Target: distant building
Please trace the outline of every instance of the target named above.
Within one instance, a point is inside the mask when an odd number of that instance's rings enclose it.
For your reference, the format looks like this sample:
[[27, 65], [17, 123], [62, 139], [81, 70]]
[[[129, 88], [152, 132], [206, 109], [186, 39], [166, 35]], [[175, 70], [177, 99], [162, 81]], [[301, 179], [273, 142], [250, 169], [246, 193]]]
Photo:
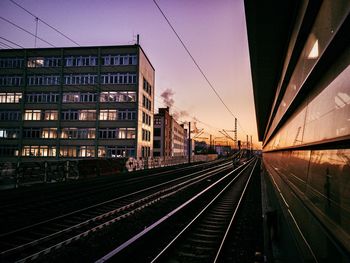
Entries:
[[151, 156], [153, 151], [152, 139], [153, 135], [154, 85], [155, 74], [154, 69], [147, 57], [139, 45], [128, 45], [126, 46], [104, 46], [57, 48], [23, 49], [0, 50], [0, 155], [1, 161], [23, 161], [80, 158], [115, 157], [125, 156], [142, 157]]
[[195, 147], [195, 154], [204, 154], [208, 153], [209, 145], [204, 141], [194, 141]]
[[185, 132], [184, 125], [182, 125], [178, 124], [176, 120], [173, 117], [172, 120], [172, 156], [176, 157], [179, 156], [186, 156], [187, 154], [187, 152], [185, 152], [185, 146], [186, 142], [185, 137]]
[[219, 155], [226, 156], [231, 152], [231, 146], [225, 146], [218, 145], [214, 146], [214, 148], [215, 152]]
[[172, 155], [172, 118], [169, 112], [169, 108], [159, 108], [159, 113], [154, 115], [154, 128], [153, 149], [154, 147], [153, 156], [156, 157], [171, 157]]
[[159, 108], [159, 113], [154, 115], [154, 134], [153, 149], [154, 147], [153, 156], [156, 157], [165, 157], [186, 156], [187, 154], [185, 146], [187, 142], [186, 137], [186, 133], [183, 125], [178, 124], [176, 120], [170, 115], [169, 111], [169, 107], [165, 108]]

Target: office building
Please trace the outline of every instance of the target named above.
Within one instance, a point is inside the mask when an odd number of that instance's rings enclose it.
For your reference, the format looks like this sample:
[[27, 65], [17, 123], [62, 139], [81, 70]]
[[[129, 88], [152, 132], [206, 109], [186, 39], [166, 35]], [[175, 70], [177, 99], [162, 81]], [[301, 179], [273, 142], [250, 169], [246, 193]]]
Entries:
[[186, 139], [185, 136], [186, 136], [184, 126], [183, 124], [179, 124], [173, 117], [172, 120], [172, 156], [175, 157], [185, 156], [188, 154], [185, 150]]
[[172, 117], [169, 112], [169, 107], [165, 108], [159, 108], [158, 114], [154, 114], [154, 133], [153, 150], [154, 148], [153, 155], [155, 157], [171, 157], [172, 149]]
[[128, 45], [124, 46], [105, 46], [0, 50], [0, 154], [2, 162], [82, 158], [147, 157], [152, 155], [154, 92], [155, 71], [149, 60], [139, 45]]
[[154, 134], [153, 149], [154, 157], [178, 157], [187, 155], [187, 148], [185, 148], [186, 140], [186, 135], [185, 131], [184, 126], [177, 123], [177, 122], [169, 112], [169, 107], [164, 108], [159, 108], [159, 113], [154, 115]]

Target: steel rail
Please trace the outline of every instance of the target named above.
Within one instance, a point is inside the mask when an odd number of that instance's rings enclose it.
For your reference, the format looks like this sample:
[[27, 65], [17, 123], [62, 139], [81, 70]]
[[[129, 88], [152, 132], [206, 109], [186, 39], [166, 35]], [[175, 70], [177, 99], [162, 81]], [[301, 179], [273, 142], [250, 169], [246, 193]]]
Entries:
[[[215, 167], [214, 170], [208, 169], [209, 171], [200, 171], [202, 174], [195, 178], [191, 178], [187, 181], [176, 185], [170, 186], [169, 188], [160, 190], [160, 191], [142, 199], [114, 210], [95, 217], [73, 226], [53, 234], [41, 238], [15, 248], [4, 251], [0, 254], [3, 256], [12, 252], [12, 253], [21, 249], [41, 243], [49, 238], [54, 238], [52, 237], [59, 234], [63, 234], [73, 229], [85, 226], [90, 223], [95, 221], [100, 220], [117, 213], [126, 209], [134, 206], [138, 203], [141, 203], [141, 205], [133, 210], [107, 221], [95, 227], [84, 232], [64, 240], [50, 247], [40, 251], [27, 257], [21, 260], [34, 259], [41, 254], [48, 253], [51, 249], [60, 247], [65, 244], [67, 244], [74, 240], [78, 239], [91, 233], [103, 227], [127, 217], [142, 209], [155, 203], [188, 187], [199, 182], [200, 180], [204, 180], [211, 176], [227, 169], [231, 166], [229, 165], [221, 165], [219, 168]], [[142, 204], [142, 202], [147, 200], [151, 200], [148, 203]], [[189, 175], [183, 177], [189, 177]], [[171, 181], [177, 181], [176, 179]], [[198, 174], [199, 172], [193, 173]], [[161, 194], [164, 195], [157, 196]]]
[[165, 221], [173, 216], [178, 212], [185, 208], [186, 207], [195, 200], [201, 196], [215, 186], [224, 180], [233, 173], [239, 170], [239, 168], [243, 170], [239, 172], [240, 173], [234, 177], [236, 178], [248, 167], [251, 162], [248, 162], [244, 164], [229, 172], [217, 181], [211, 184], [203, 190], [170, 212], [155, 222], [145, 229], [114, 249], [107, 254], [96, 261], [96, 263], [99, 263], [104, 262], [110, 259], [117, 254], [132, 244], [140, 238], [144, 236], [149, 232], [158, 226]]
[[[139, 176], [125, 180], [112, 182], [112, 185], [109, 181], [107, 182], [101, 181], [106, 178], [101, 178], [97, 181], [98, 185], [94, 184], [85, 191], [83, 192], [76, 193], [76, 187], [74, 186], [70, 187], [66, 193], [66, 191], [59, 195], [54, 198], [56, 199], [62, 197], [66, 197], [73, 198], [70, 192], [73, 194], [75, 199], [78, 197], [97, 192], [101, 192], [109, 189], [113, 189], [116, 185], [120, 185], [120, 183], [127, 185], [129, 183], [133, 183], [142, 181], [144, 179], [152, 179], [158, 176], [161, 176], [173, 173], [179, 173], [179, 172], [193, 169], [212, 165], [214, 164], [223, 162], [223, 160], [218, 159], [209, 162], [196, 164], [189, 166], [176, 168], [171, 170], [164, 171], [152, 173], [152, 169], [149, 170], [150, 174]], [[3, 210], [11, 208], [17, 204], [16, 202], [9, 203], [7, 201], [6, 204], [0, 204], [0, 211], [5, 211]], [[27, 200], [29, 201], [23, 200], [30, 204], [33, 200]], [[24, 202], [21, 199], [21, 205], [23, 206]], [[102, 189], [105, 185], [107, 186]], [[132, 174], [129, 175], [132, 176]]]
[[[90, 209], [98, 207], [102, 205], [105, 205], [112, 202], [138, 194], [161, 186], [179, 181], [203, 172], [207, 170], [214, 169], [218, 167], [210, 167], [205, 170], [197, 171], [187, 175], [168, 181], [139, 190], [128, 194], [111, 199], [86, 207], [67, 213], [62, 215], [38, 222], [34, 224], [17, 229], [9, 232], [3, 233], [0, 234], [0, 238], [7, 236], [11, 234], [35, 227], [36, 226], [67, 217], [67, 216], [71, 216], [77, 213], [83, 212]], [[220, 164], [219, 167], [227, 164], [225, 164], [224, 162], [224, 164]], [[92, 192], [88, 192], [89, 194]]]
[[205, 213], [219, 197], [221, 197], [224, 192], [230, 187], [232, 183], [236, 181], [241, 174], [248, 168], [253, 161], [252, 159], [245, 167], [245, 168], [238, 173], [218, 194], [194, 217], [174, 238], [163, 248], [161, 252], [160, 252], [152, 259], [151, 263], [155, 262], [179, 239], [193, 224], [199, 219], [201, 215]]
[[218, 261], [219, 257], [222, 252], [222, 249], [226, 240], [228, 234], [231, 229], [233, 222], [236, 218], [236, 216], [237, 212], [240, 207], [242, 200], [246, 192], [247, 187], [250, 182], [253, 172], [254, 174], [255, 167], [258, 162], [258, 160], [257, 158], [250, 174], [248, 179], [243, 190], [237, 205], [230, 221], [229, 225], [228, 225], [226, 230], [219, 247], [214, 260], [213, 263], [219, 262]]

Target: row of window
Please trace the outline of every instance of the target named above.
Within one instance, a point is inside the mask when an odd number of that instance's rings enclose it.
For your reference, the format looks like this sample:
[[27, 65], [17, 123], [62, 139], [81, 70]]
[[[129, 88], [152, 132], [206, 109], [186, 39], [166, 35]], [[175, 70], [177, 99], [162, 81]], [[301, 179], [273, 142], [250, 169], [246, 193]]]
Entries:
[[99, 146], [98, 149], [98, 157], [135, 157], [135, 149], [134, 147], [126, 146]]
[[61, 66], [61, 58], [59, 57], [30, 57], [29, 59], [28, 57], [27, 66], [28, 68], [47, 67], [57, 67]]
[[[62, 128], [60, 134], [57, 130], [57, 128], [23, 128], [23, 138], [28, 139], [37, 139], [41, 138], [46, 139], [55, 139], [59, 137], [62, 139], [95, 139], [96, 135], [96, 128]], [[102, 128], [98, 130], [100, 140], [101, 139], [135, 139], [136, 132], [134, 128]], [[0, 128], [0, 138], [18, 138], [20, 133], [19, 129], [4, 129]]]
[[58, 75], [31, 75], [33, 76], [28, 76], [28, 84], [29, 86], [50, 85], [59, 85], [60, 83], [60, 76]]
[[[112, 74], [101, 74], [101, 84], [136, 84], [137, 80], [135, 73], [116, 73]], [[96, 74], [71, 74], [63, 76], [63, 80], [64, 85], [94, 85], [98, 83]], [[60, 85], [61, 83], [59, 75], [32, 75], [28, 77], [28, 86], [41, 86]], [[0, 86], [18, 86], [22, 85], [23, 77], [21, 76], [0, 76]]]
[[[131, 120], [135, 120], [136, 118], [136, 111], [124, 110], [116, 110], [111, 109], [107, 110], [100, 110], [99, 119], [100, 120]], [[66, 110], [61, 112], [61, 120], [96, 120], [96, 110]]]
[[136, 137], [136, 132], [135, 128], [107, 128], [103, 129], [99, 129], [99, 138], [102, 139], [135, 139]]
[[29, 103], [55, 103], [59, 102], [60, 95], [58, 94], [60, 93], [30, 93], [25, 95], [25, 101]]
[[101, 92], [100, 95], [100, 102], [135, 102], [136, 100], [136, 92], [121, 92], [123, 91], [118, 92], [114, 92], [110, 91], [112, 92]]
[[142, 130], [142, 140], [145, 141], [151, 141], [151, 132], [147, 130], [143, 129]]
[[[133, 147], [121, 146], [98, 146], [98, 157], [124, 157], [135, 156], [135, 150]], [[95, 146], [60, 146], [59, 156], [64, 157], [95, 157]], [[22, 150], [22, 156], [35, 157], [56, 157], [57, 151], [55, 146], [24, 146]], [[18, 146], [0, 146], [0, 157], [10, 157], [19, 155]]]
[[21, 68], [23, 67], [24, 59], [22, 58], [0, 58], [0, 68]]
[[58, 111], [56, 110], [27, 110], [25, 111], [24, 120], [37, 120], [35, 121], [42, 120], [58, 120]]
[[152, 103], [151, 100], [150, 100], [145, 96], [143, 94], [143, 99], [142, 103], [143, 107], [151, 111], [151, 107]]
[[159, 125], [162, 124], [162, 118], [159, 116], [154, 116], [154, 123], [155, 125]]
[[[136, 102], [136, 92], [125, 92], [122, 91], [118, 92], [100, 92], [100, 102]], [[84, 92], [70, 92], [68, 93], [63, 93], [63, 100], [62, 98], [63, 103], [90, 102], [96, 102], [98, 93]], [[28, 103], [59, 103], [59, 93], [30, 93], [25, 95], [25, 101]], [[0, 93], [0, 103], [13, 103], [18, 102], [22, 95], [22, 93]], [[2, 95], [7, 97], [1, 97]]]
[[13, 110], [10, 110], [6, 111], [0, 111], [0, 121], [17, 121], [21, 120], [21, 112], [19, 111]]
[[76, 57], [70, 56], [72, 57], [66, 57], [64, 60], [65, 66], [68, 67], [73, 67], [90, 66], [95, 66], [98, 64], [97, 61], [97, 56], [82, 56]]
[[[125, 110], [100, 110], [99, 116], [99, 120], [136, 120], [136, 111], [127, 109]], [[95, 121], [97, 116], [96, 110], [62, 110], [61, 113], [61, 120], [90, 120]], [[48, 121], [53, 120], [58, 120], [58, 110], [26, 110], [24, 116], [24, 120], [36, 120], [34, 121], [44, 120]], [[17, 121], [21, 120], [21, 115], [20, 111], [9, 110], [7, 111], [0, 111], [0, 121]]]
[[18, 156], [19, 154], [18, 146], [16, 145], [1, 145], [0, 148], [0, 157], [11, 157]]
[[[95, 157], [95, 146], [60, 146], [59, 150], [54, 146], [50, 146], [42, 145], [38, 146], [34, 145], [35, 146], [23, 146], [22, 151], [22, 156], [29, 157], [56, 157], [58, 152], [60, 157], [73, 157], [77, 158], [91, 157]], [[98, 146], [97, 157], [135, 157], [135, 148], [128, 146]], [[0, 157], [13, 157], [19, 155], [19, 150], [17, 145], [4, 145], [0, 147]], [[149, 148], [146, 152], [147, 152], [149, 157], [150, 150]]]
[[142, 157], [149, 157], [150, 155], [150, 147], [146, 146], [142, 146], [141, 149], [141, 153]]
[[147, 92], [151, 97], [152, 94], [152, 86], [148, 83], [146, 79], [144, 77], [143, 82], [143, 90]]
[[18, 86], [22, 85], [23, 76], [18, 76], [12, 75], [14, 76], [1, 76], [0, 79], [0, 86]]
[[[135, 102], [136, 100], [136, 92], [101, 92], [100, 95], [100, 102]], [[63, 93], [63, 103], [90, 102], [96, 102], [97, 100], [97, 93], [86, 93], [77, 92], [73, 93]]]
[[148, 114], [144, 112], [142, 112], [142, 123], [147, 125], [151, 126], [151, 116]]
[[121, 65], [136, 65], [137, 63], [137, 55], [135, 54], [127, 54], [123, 55], [112, 55], [102, 56], [102, 65], [106, 66]]
[[134, 73], [110, 73], [106, 74], [101, 74], [101, 84], [136, 84], [136, 74]]
[[22, 151], [22, 156], [30, 156], [51, 157], [55, 157], [56, 155], [56, 147], [54, 146], [48, 146], [42, 145], [40, 146], [23, 146]]
[[0, 103], [19, 103], [22, 97], [22, 93], [0, 93]]
[[23, 138], [39, 138], [52, 139], [57, 138], [57, 128], [24, 128], [23, 131]]
[[12, 139], [19, 138], [20, 134], [20, 129], [16, 128], [0, 128], [0, 138], [5, 138]]
[[[112, 55], [108, 55], [102, 56], [101, 64], [102, 66], [127, 65], [137, 65], [137, 54], [118, 54]], [[62, 57], [41, 57], [29, 57], [27, 61], [27, 68], [48, 67], [62, 67]], [[68, 56], [64, 58], [64, 66], [67, 67], [98, 66], [98, 56]], [[23, 68], [24, 64], [24, 58], [0, 58], [0, 68]]]

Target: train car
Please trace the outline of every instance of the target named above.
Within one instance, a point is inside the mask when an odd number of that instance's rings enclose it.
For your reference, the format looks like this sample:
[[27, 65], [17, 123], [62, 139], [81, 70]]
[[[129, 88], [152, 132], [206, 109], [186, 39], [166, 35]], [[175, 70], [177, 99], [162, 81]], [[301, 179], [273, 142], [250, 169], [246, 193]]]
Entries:
[[259, 137], [263, 144], [262, 181], [263, 213], [265, 225], [265, 253], [268, 262], [350, 262], [350, 65], [350, 16], [350, 0], [300, 1], [291, 0], [279, 1], [261, 1], [245, 0], [245, 8], [255, 106]]

